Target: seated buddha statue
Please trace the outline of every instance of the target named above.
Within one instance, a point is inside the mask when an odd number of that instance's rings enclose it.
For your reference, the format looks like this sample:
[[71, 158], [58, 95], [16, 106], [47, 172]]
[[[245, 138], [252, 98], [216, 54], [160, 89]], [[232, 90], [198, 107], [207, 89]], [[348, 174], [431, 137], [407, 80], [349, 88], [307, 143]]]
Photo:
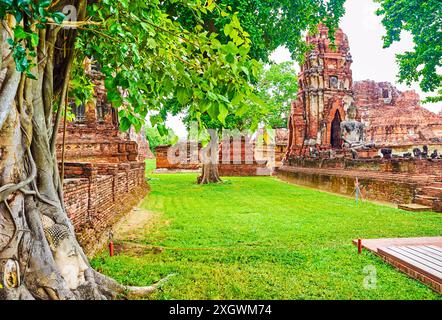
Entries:
[[357, 112], [357, 107], [353, 104], [351, 104], [347, 111], [347, 116], [345, 121], [341, 122], [340, 126], [341, 128], [341, 138], [344, 143], [343, 145], [344, 149], [350, 150], [354, 159], [357, 158], [358, 150], [366, 150], [374, 147], [375, 145], [372, 143], [366, 143], [364, 137], [364, 124], [356, 120]]

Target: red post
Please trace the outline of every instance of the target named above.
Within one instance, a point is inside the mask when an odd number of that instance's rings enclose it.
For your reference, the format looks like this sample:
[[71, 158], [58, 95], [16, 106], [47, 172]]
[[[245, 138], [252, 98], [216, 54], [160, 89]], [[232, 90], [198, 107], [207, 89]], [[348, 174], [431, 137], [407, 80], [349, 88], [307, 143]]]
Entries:
[[362, 252], [362, 240], [360, 239], [358, 239], [358, 254], [361, 254]]
[[114, 246], [113, 241], [110, 241], [109, 244], [109, 253], [110, 257], [113, 257], [114, 255]]
[[114, 251], [113, 234], [111, 230], [109, 233], [109, 253], [110, 257], [113, 257], [114, 255]]

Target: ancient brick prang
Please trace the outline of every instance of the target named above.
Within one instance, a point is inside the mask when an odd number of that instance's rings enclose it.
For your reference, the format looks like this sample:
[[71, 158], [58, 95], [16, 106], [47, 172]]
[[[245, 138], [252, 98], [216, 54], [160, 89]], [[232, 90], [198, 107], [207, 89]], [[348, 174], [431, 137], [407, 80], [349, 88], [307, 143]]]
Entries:
[[352, 101], [352, 88], [353, 84], [351, 67], [352, 59], [349, 49], [348, 39], [341, 29], [337, 30], [335, 36], [335, 47], [333, 47], [328, 35], [328, 28], [321, 24], [316, 35], [307, 35], [307, 43], [313, 46], [313, 50], [306, 55], [305, 63], [301, 67], [301, 71], [299, 75], [299, 84], [298, 99], [292, 103], [291, 116], [289, 122], [290, 131], [288, 156], [298, 156], [304, 153], [309, 146], [314, 146], [321, 150], [340, 147], [342, 143], [340, 136], [340, 122], [345, 119], [345, 113], [348, 106]]

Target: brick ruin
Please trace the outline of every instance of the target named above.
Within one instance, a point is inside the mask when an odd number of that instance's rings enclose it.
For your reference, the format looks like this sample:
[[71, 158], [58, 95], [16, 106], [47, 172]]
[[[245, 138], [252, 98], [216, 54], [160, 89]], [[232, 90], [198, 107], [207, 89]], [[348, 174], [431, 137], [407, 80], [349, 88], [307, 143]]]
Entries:
[[342, 143], [340, 135], [340, 122], [345, 119], [346, 109], [352, 100], [352, 89], [353, 83], [351, 65], [353, 61], [349, 49], [348, 37], [341, 30], [337, 30], [335, 37], [336, 51], [331, 46], [327, 28], [320, 26], [318, 36], [308, 35], [307, 42], [316, 48], [306, 56], [305, 63], [302, 65], [298, 80], [298, 99], [292, 103], [291, 115], [289, 121], [289, 141], [288, 156], [303, 156], [312, 145], [321, 150], [326, 150], [339, 147]]
[[[67, 212], [75, 227], [80, 242], [87, 251], [91, 250], [105, 237], [117, 220], [127, 213], [142, 199], [146, 196], [148, 189], [145, 178], [145, 159], [148, 154], [148, 146], [147, 141], [138, 135], [120, 132], [117, 111], [106, 100], [106, 93], [102, 74], [98, 71], [91, 67], [87, 72], [95, 85], [95, 101], [79, 106], [71, 104], [72, 110], [75, 115], [75, 120], [66, 124], [66, 138], [64, 146], [64, 180], [65, 204]], [[62, 123], [57, 142], [57, 152], [60, 168], [63, 155], [63, 135], [64, 127]]]
[[[242, 137], [241, 142], [232, 142], [226, 145], [220, 142], [218, 154], [219, 158], [218, 168], [220, 176], [252, 176], [271, 175], [272, 171], [267, 168], [267, 152], [262, 150], [262, 154], [257, 151], [254, 143], [250, 137]], [[157, 168], [156, 172], [163, 173], [161, 172], [200, 171], [202, 167], [201, 158], [202, 147], [201, 143], [197, 144], [188, 142], [179, 142], [173, 146], [167, 145], [159, 146], [155, 149], [156, 153]]]
[[[284, 164], [278, 171], [279, 177], [299, 184], [349, 195], [354, 195], [356, 177], [361, 184], [363, 196], [369, 199], [405, 204], [413, 203], [423, 205], [422, 209], [442, 211], [442, 159], [438, 151], [442, 151], [442, 117], [423, 108], [420, 104], [420, 97], [413, 91], [401, 92], [388, 82], [361, 81], [353, 83], [351, 67], [352, 61], [348, 39], [341, 29], [336, 30], [336, 39], [334, 48], [328, 36], [328, 29], [320, 24], [317, 35], [308, 35], [307, 41], [314, 48], [307, 55], [299, 76], [299, 90], [297, 100], [293, 102], [290, 116], [288, 144]], [[363, 135], [358, 149], [351, 149], [343, 140], [343, 131], [349, 123], [355, 128], [362, 128]], [[357, 112], [354, 120], [349, 120], [350, 107]]]
[[354, 87], [354, 95], [355, 103], [358, 107], [362, 120], [365, 124], [366, 132], [366, 139], [373, 142], [380, 147], [387, 147], [391, 148], [399, 154], [409, 152], [418, 147], [420, 148], [424, 145], [428, 145], [430, 149], [438, 149], [442, 150], [442, 116], [434, 113], [424, 108], [420, 104], [420, 97], [416, 92], [412, 91], [401, 92], [391, 84], [387, 82], [376, 82], [367, 80], [355, 82]]

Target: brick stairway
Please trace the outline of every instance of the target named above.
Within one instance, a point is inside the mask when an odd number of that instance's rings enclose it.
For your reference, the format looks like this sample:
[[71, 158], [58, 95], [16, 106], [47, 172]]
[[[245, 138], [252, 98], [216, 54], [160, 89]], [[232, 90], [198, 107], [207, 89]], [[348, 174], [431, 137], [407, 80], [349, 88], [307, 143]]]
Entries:
[[436, 181], [426, 185], [417, 188], [417, 192], [413, 203], [430, 207], [434, 211], [438, 212], [442, 212], [442, 179], [439, 178], [440, 181]]

